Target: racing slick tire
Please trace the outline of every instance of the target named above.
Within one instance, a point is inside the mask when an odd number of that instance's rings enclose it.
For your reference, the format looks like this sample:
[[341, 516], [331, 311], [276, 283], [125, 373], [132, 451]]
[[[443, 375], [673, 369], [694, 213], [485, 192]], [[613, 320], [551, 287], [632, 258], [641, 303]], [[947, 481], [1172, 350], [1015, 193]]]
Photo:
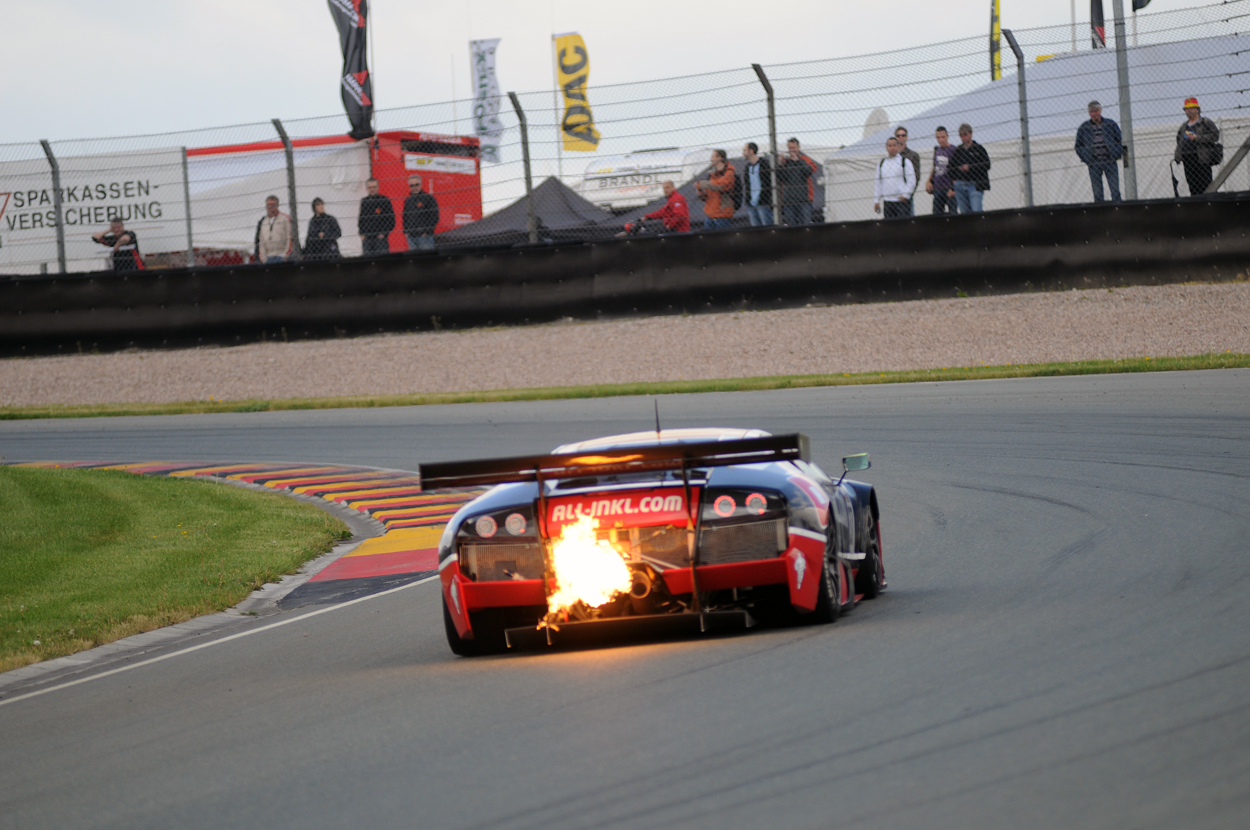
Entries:
[[858, 568], [855, 579], [855, 592], [862, 595], [864, 599], [874, 599], [886, 588], [886, 582], [880, 548], [880, 539], [875, 519], [868, 513], [866, 540], [863, 549], [866, 555], [862, 565]]
[[818, 591], [817, 604], [815, 610], [806, 619], [814, 624], [827, 624], [835, 622], [841, 614], [841, 568], [835, 556], [831, 559], [828, 553], [824, 559]]
[[501, 653], [507, 649], [502, 622], [493, 625], [494, 620], [480, 619], [478, 615], [471, 612], [470, 618], [475, 638], [471, 639], [460, 638], [444, 599], [442, 603], [443, 618], [446, 636], [450, 649], [454, 654], [465, 657]]

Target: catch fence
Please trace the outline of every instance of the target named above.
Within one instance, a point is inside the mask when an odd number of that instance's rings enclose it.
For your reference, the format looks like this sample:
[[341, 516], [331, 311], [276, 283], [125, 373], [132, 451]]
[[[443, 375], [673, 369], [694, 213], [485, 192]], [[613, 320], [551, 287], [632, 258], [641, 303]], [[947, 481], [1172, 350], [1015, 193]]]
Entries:
[[[351, 141], [342, 115], [141, 136], [0, 145], [0, 274], [103, 270], [112, 266], [112, 252], [91, 238], [117, 217], [136, 235], [148, 268], [250, 262], [266, 196], [275, 195], [296, 224], [301, 245], [307, 245], [314, 196], [337, 221], [343, 257], [363, 253], [357, 224], [366, 181], [373, 174], [399, 216], [409, 175], [418, 172], [440, 205], [439, 248], [601, 238], [619, 233], [625, 223], [660, 204], [662, 182], [670, 178], [689, 196], [692, 226], [701, 228], [705, 214], [690, 181], [705, 175], [712, 149], [724, 148], [739, 172], [748, 141], [770, 156], [769, 92], [781, 154], [794, 136], [813, 163], [814, 222], [875, 219], [873, 185], [886, 140], [902, 124], [922, 162], [914, 213], [928, 214], [932, 203], [923, 188], [933, 165], [934, 128], [945, 125], [956, 143], [959, 124], [968, 123], [992, 160], [984, 209], [1092, 201], [1090, 176], [1072, 146], [1090, 100], [1101, 101], [1105, 117], [1126, 125], [1113, 31], [1108, 25], [1106, 48], [1093, 48], [1088, 26], [1012, 30], [1021, 60], [1003, 40], [1001, 79], [991, 80], [986, 36], [851, 57], [742, 68], [675, 78], [588, 87], [589, 100], [601, 139], [594, 153], [562, 151], [559, 108], [552, 90], [523, 93], [502, 101], [498, 164], [482, 161], [471, 138], [473, 101], [463, 100], [377, 111], [375, 140]], [[1190, 196], [1184, 174], [1172, 164], [1184, 100], [1194, 96], [1220, 129], [1226, 157], [1213, 173], [1229, 172], [1222, 190], [1250, 190], [1250, 164], [1233, 165], [1250, 132], [1250, 0], [1230, 0], [1198, 8], [1136, 15], [1125, 25], [1127, 84], [1132, 110], [1132, 152], [1119, 169], [1122, 189], [1142, 199]], [[402, 227], [388, 234], [389, 250], [407, 249]], [[734, 224], [747, 225], [745, 210], [736, 211]]]

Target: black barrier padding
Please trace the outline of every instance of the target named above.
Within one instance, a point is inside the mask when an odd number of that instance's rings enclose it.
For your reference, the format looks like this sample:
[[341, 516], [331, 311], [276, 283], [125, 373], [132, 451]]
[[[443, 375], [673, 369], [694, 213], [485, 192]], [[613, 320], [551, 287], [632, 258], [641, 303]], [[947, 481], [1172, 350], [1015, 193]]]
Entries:
[[395, 254], [382, 258], [199, 269], [0, 278], [0, 352], [10, 354], [61, 353], [123, 347], [243, 342], [555, 320], [567, 316], [587, 318], [886, 300], [1078, 287], [1234, 279], [1250, 265], [1250, 193], [1200, 200], [1076, 206], [786, 228], [752, 228], [659, 237], [420, 254]]

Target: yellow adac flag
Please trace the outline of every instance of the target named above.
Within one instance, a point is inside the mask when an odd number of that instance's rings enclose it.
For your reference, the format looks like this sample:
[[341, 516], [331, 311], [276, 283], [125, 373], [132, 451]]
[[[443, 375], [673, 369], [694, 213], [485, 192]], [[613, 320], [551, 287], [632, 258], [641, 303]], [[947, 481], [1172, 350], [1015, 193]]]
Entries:
[[601, 135], [596, 128], [587, 94], [587, 84], [590, 67], [588, 53], [582, 38], [577, 32], [553, 37], [554, 43], [557, 83], [564, 100], [564, 113], [561, 122], [563, 149], [567, 151], [591, 152], [597, 150]]
[[1001, 63], [1001, 36], [1000, 13], [1000, 0], [991, 0], [990, 46], [989, 50], [990, 62], [991, 80], [1000, 80], [1002, 76]]

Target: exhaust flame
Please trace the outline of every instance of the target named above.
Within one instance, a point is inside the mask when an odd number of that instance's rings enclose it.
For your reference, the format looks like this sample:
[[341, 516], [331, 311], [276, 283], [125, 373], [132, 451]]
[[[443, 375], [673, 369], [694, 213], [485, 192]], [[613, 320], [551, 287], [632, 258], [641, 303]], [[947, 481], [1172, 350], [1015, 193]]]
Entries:
[[631, 572], [621, 556], [606, 540], [597, 540], [595, 531], [600, 521], [589, 516], [583, 516], [565, 527], [552, 546], [551, 562], [557, 588], [548, 599], [549, 613], [553, 615], [567, 611], [579, 601], [592, 608], [608, 604], [616, 595], [629, 593], [631, 586]]

